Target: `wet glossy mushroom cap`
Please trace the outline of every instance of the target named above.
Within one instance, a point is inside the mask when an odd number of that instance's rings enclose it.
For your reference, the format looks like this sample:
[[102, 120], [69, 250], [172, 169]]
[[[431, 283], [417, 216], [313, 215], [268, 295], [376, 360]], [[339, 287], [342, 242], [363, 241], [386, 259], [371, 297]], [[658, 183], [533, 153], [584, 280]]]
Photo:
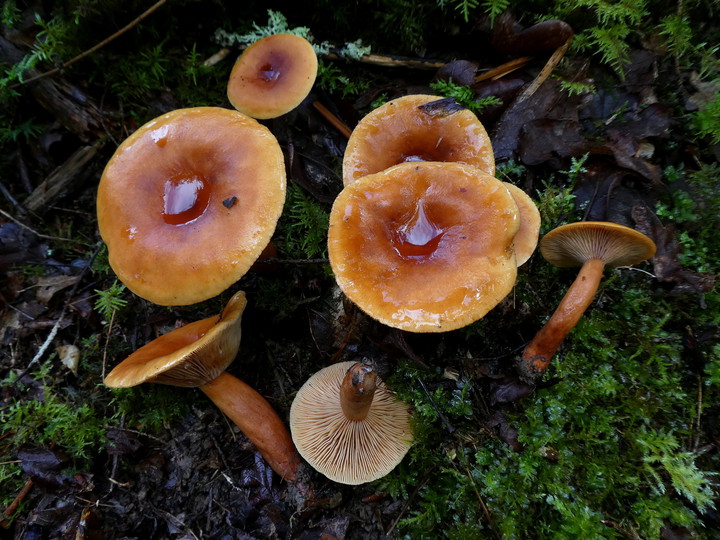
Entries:
[[339, 288], [367, 314], [386, 325], [414, 332], [442, 332], [462, 327], [481, 318], [510, 292], [515, 282], [517, 271], [513, 240], [520, 226], [517, 207], [504, 183], [474, 167], [457, 163], [424, 162], [402, 164], [362, 178], [345, 187], [335, 200], [330, 216], [329, 239], [329, 257]]
[[544, 258], [553, 265], [560, 267], [572, 267], [579, 266], [591, 259], [601, 259], [606, 266], [617, 266], [632, 265], [652, 257], [656, 249], [654, 242], [645, 235], [631, 228], [616, 223], [587, 221], [572, 223], [558, 227], [545, 235], [540, 242], [540, 251]]
[[489, 137], [483, 125], [471, 111], [464, 109], [448, 114], [433, 113], [422, 107], [441, 98], [433, 95], [408, 95], [391, 101], [372, 111], [359, 122], [350, 136], [343, 159], [343, 182], [347, 185], [364, 176], [378, 172], [400, 163], [414, 161], [458, 162], [474, 166], [493, 176], [495, 171], [494, 155]]
[[228, 99], [236, 109], [254, 118], [263, 119], [274, 118], [286, 113], [298, 106], [309, 93], [316, 78], [318, 64], [316, 54], [311, 44], [300, 36], [283, 33], [265, 37], [250, 45], [241, 55], [234, 66], [230, 76], [227, 91]]
[[[345, 414], [341, 401], [341, 388], [349, 382], [357, 383], [364, 369], [353, 362], [342, 362], [323, 369], [312, 376], [299, 390], [290, 410], [290, 426], [293, 439], [300, 454], [310, 465], [333, 481], [354, 485], [373, 481], [386, 475], [401, 461], [410, 447], [413, 439], [408, 408], [394, 396], [376, 376], [370, 381], [360, 381], [365, 386], [360, 392], [370, 392], [370, 384], [375, 388], [371, 403], [363, 419], [351, 419]], [[355, 367], [355, 372], [347, 373]]]
[[504, 182], [515, 202], [518, 208], [520, 219], [520, 227], [514, 239], [514, 245], [517, 263], [518, 267], [524, 264], [531, 256], [537, 247], [538, 243], [541, 220], [540, 212], [535, 204], [529, 196], [521, 189], [510, 183]]
[[239, 347], [241, 336], [241, 319], [246, 303], [245, 293], [240, 291], [231, 298], [221, 314], [188, 324], [165, 334], [152, 341], [139, 349], [119, 364], [105, 377], [104, 384], [109, 387], [131, 387], [146, 382], [152, 382], [184, 387], [198, 387], [218, 377], [234, 359]]
[[100, 233], [108, 248], [110, 265], [124, 284], [137, 295], [160, 305], [185, 305], [199, 302], [219, 294], [245, 274], [271, 239], [285, 200], [286, 178], [282, 151], [271, 132], [255, 120], [237, 111], [212, 107], [200, 107], [173, 111], [145, 124], [120, 145], [104, 170], [97, 194], [97, 210]]

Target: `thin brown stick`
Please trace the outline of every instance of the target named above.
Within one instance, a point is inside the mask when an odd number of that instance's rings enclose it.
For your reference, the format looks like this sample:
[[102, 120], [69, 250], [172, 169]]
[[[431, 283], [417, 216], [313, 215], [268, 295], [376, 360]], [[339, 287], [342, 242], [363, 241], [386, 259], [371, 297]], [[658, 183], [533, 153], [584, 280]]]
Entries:
[[349, 138], [352, 132], [350, 128], [336, 116], [322, 104], [318, 101], [313, 101], [313, 105], [316, 110], [332, 125], [343, 135], [347, 138]]
[[79, 241], [71, 239], [47, 235], [38, 232], [23, 223], [11, 215], [4, 211], [5, 210], [0, 209], [0, 214], [12, 221], [22, 228], [30, 232], [39, 238], [47, 240], [67, 242], [71, 242], [88, 246], [89, 244]]
[[526, 57], [520, 57], [507, 62], [495, 67], [484, 73], [475, 77], [475, 82], [479, 82], [490, 79], [495, 80], [518, 69], [525, 66], [533, 58], [528, 56]]
[[89, 49], [85, 51], [64, 63], [60, 66], [48, 71], [39, 74], [26, 80], [20, 82], [21, 85], [36, 81], [43, 78], [57, 74], [71, 65], [95, 52], [125, 33], [141, 22], [155, 11], [165, 4], [167, 0], [159, 0], [154, 5], [149, 8], [139, 16], [128, 24], [110, 36]]
[[543, 68], [533, 81], [528, 85], [516, 99], [515, 104], [518, 104], [530, 98], [551, 74], [562, 59], [573, 41], [571, 36], [564, 44], [557, 49], [548, 60]]
[[466, 467], [465, 469], [474, 491], [477, 497], [484, 514], [489, 524], [494, 537], [501, 540], [501, 536], [496, 529], [492, 516], [481, 495], [478, 489], [475, 481], [472, 475], [470, 470]]
[[28, 479], [16, 497], [8, 507], [4, 510], [4, 516], [9, 517], [15, 512], [20, 504], [28, 494], [33, 485], [32, 479]]

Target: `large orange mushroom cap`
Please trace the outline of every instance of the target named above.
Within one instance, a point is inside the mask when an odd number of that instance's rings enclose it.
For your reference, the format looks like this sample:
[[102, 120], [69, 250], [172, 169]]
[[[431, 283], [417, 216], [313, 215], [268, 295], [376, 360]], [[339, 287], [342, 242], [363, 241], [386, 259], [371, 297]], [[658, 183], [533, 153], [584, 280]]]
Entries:
[[315, 81], [318, 65], [316, 54], [311, 44], [299, 35], [283, 33], [263, 38], [250, 45], [241, 55], [234, 66], [229, 79], [227, 91], [228, 98], [236, 109], [254, 118], [263, 119], [274, 118], [286, 113], [298, 106], [309, 93]]
[[517, 271], [513, 240], [519, 228], [518, 209], [506, 186], [502, 182], [472, 166], [455, 163], [424, 162], [399, 164], [379, 173], [366, 176], [345, 187], [335, 200], [330, 216], [329, 239], [329, 257], [339, 288], [367, 314], [386, 325], [414, 332], [442, 332], [462, 327], [481, 318], [510, 292], [515, 282]]
[[490, 139], [483, 125], [471, 111], [464, 109], [448, 114], [436, 114], [424, 108], [427, 104], [440, 99], [437, 95], [406, 95], [391, 101], [372, 111], [359, 122], [350, 136], [343, 159], [343, 182], [347, 185], [366, 175], [375, 173], [404, 162], [417, 161], [458, 162], [474, 166], [493, 176], [496, 168]]
[[100, 234], [108, 247], [110, 265], [124, 284], [137, 295], [160, 305], [185, 305], [203, 301], [220, 293], [244, 275], [268, 243], [274, 231], [285, 201], [286, 180], [283, 154], [277, 141], [270, 131], [255, 120], [237, 111], [212, 106], [176, 110], [146, 123], [120, 145], [104, 170], [98, 190], [97, 209]]

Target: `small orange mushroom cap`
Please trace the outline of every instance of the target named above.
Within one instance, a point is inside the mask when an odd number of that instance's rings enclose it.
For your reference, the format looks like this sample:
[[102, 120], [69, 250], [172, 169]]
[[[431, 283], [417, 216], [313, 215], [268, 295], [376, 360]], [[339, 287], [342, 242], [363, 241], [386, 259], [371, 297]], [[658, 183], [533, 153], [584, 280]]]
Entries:
[[386, 325], [414, 332], [442, 332], [462, 327], [481, 318], [510, 292], [515, 282], [517, 271], [513, 240], [519, 228], [518, 208], [508, 190], [502, 182], [472, 166], [455, 163], [422, 162], [400, 164], [378, 173], [366, 176], [346, 186], [336, 199], [331, 212], [328, 240], [330, 262], [340, 289], [367, 314]]
[[250, 45], [241, 55], [233, 67], [228, 83], [227, 94], [232, 105], [238, 110], [254, 118], [267, 119], [278, 117], [297, 107], [309, 93], [315, 81], [318, 65], [316, 54], [311, 44], [305, 39], [298, 35], [283, 33], [265, 37]]
[[120, 363], [105, 377], [104, 384], [109, 387], [131, 387], [146, 382], [153, 382], [183, 387], [198, 387], [218, 377], [234, 359], [239, 348], [241, 337], [241, 318], [246, 305], [245, 292], [239, 291], [230, 300], [220, 315], [193, 322], [164, 334], [140, 348]]
[[465, 109], [445, 115], [429, 112], [422, 107], [441, 98], [433, 95], [408, 95], [391, 101], [372, 111], [359, 122], [350, 136], [343, 159], [343, 180], [345, 186], [366, 175], [375, 173], [404, 162], [416, 161], [458, 162], [474, 166], [493, 176], [495, 172], [495, 163], [490, 139], [483, 125], [471, 111]]
[[237, 111], [214, 107], [199, 107], [176, 110], [153, 120], [141, 127], [120, 145], [104, 170], [98, 190], [97, 211], [100, 234], [108, 247], [110, 265], [124, 284], [137, 295], [160, 305], [185, 305], [200, 302], [220, 293], [244, 275], [268, 243], [274, 231], [285, 201], [286, 180], [283, 154], [277, 141], [270, 131], [255, 120]]
[[607, 266], [622, 266], [636, 264], [652, 257], [656, 250], [656, 245], [649, 237], [634, 229], [617, 223], [607, 222], [586, 221], [572, 223], [560, 226], [547, 233], [540, 242], [540, 251], [544, 258], [553, 265], [560, 267], [577, 267], [592, 259], [599, 259]]

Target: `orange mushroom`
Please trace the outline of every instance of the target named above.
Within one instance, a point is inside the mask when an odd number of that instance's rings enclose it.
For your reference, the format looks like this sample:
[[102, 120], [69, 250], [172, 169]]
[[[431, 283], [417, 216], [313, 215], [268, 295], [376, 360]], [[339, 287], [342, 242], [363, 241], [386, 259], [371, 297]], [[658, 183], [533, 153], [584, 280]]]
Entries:
[[343, 159], [343, 183], [347, 185], [364, 176], [378, 172], [400, 163], [421, 161], [458, 162], [474, 166], [493, 176], [495, 172], [494, 155], [488, 135], [483, 125], [471, 111], [464, 109], [446, 115], [434, 114], [422, 107], [441, 98], [431, 95], [408, 95], [391, 101], [372, 111], [359, 122], [350, 136]]
[[518, 366], [522, 376], [531, 379], [536, 378], [546, 370], [551, 359], [567, 335], [576, 325], [595, 297], [605, 267], [636, 264], [653, 256], [656, 249], [654, 242], [642, 233], [623, 225], [607, 222], [578, 222], [561, 226], [547, 233], [540, 242], [540, 250], [544, 258], [553, 265], [561, 267], [581, 266], [580, 272], [566, 293], [555, 312], [524, 350]]
[[110, 265], [124, 284], [137, 295], [160, 305], [187, 305], [205, 300], [220, 293], [244, 275], [268, 243], [273, 233], [285, 201], [286, 180], [283, 154], [277, 141], [270, 131], [255, 120], [237, 111], [214, 107], [199, 107], [172, 111], [145, 124], [120, 145], [104, 170], [98, 190], [97, 211], [100, 234], [108, 247]]
[[346, 186], [335, 200], [331, 211], [328, 237], [329, 259], [340, 289], [367, 314], [386, 325], [414, 332], [442, 332], [462, 327], [481, 318], [511, 291], [518, 271], [512, 242], [519, 228], [518, 209], [506, 186], [494, 177], [474, 167], [458, 163], [421, 162], [400, 164], [378, 173], [365, 176]]
[[394, 396], [385, 386], [371, 367], [365, 364], [352, 362], [343, 362], [326, 367], [315, 374], [299, 390], [291, 407], [290, 424], [293, 438], [301, 455], [315, 469], [333, 481], [353, 485], [369, 482], [387, 475], [403, 458], [411, 446], [413, 438], [408, 407]]
[[269, 403], [256, 391], [244, 382], [224, 371], [237, 355], [241, 336], [241, 317], [246, 305], [245, 293], [240, 291], [231, 298], [221, 314], [188, 324], [163, 335], [140, 348], [114, 368], [103, 382], [109, 387], [130, 387], [146, 382], [152, 382], [184, 387], [199, 387], [244, 433], [274, 470], [285, 479], [292, 481], [296, 480], [299, 458], [287, 428]]
[[523, 190], [508, 182], [503, 183], [509, 191], [518, 208], [520, 219], [520, 227], [513, 241], [516, 257], [518, 267], [524, 264], [534, 252], [538, 243], [541, 220], [540, 212], [535, 204], [532, 200]]
[[265, 37], [250, 45], [241, 55], [233, 67], [229, 80], [227, 90], [228, 99], [236, 109], [254, 118], [267, 119], [278, 117], [297, 107], [309, 93], [313, 86], [317, 74], [318, 64], [316, 54], [311, 44], [305, 39], [298, 35], [283, 33]]

